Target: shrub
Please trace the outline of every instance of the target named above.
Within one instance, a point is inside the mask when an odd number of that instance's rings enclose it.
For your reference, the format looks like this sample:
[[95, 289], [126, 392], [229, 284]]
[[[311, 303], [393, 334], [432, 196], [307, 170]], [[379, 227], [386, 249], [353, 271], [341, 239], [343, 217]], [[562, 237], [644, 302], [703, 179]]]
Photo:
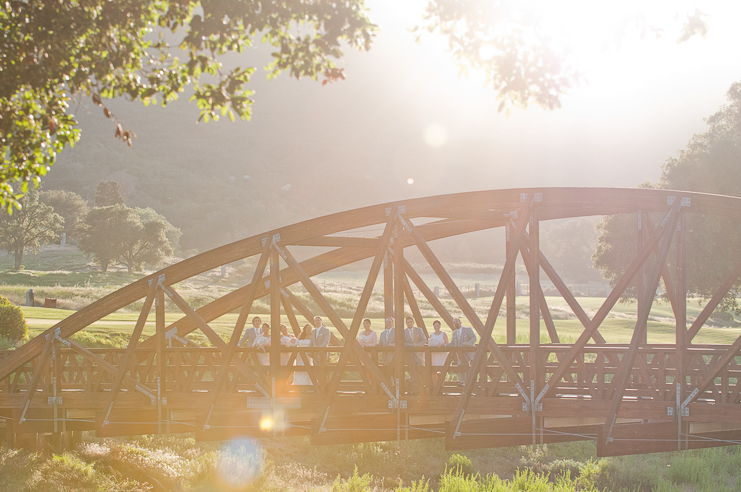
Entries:
[[11, 304], [5, 297], [0, 296], [0, 337], [5, 338], [11, 341], [17, 341], [26, 337], [27, 333], [27, 325], [22, 312], [20, 308]]
[[449, 459], [447, 468], [449, 473], [456, 475], [472, 475], [474, 472], [472, 461], [466, 456], [461, 455], [456, 453], [452, 455]]
[[365, 474], [359, 476], [357, 466], [355, 466], [353, 475], [345, 481], [339, 476], [337, 477], [332, 486], [332, 492], [365, 492], [370, 490], [372, 476]]

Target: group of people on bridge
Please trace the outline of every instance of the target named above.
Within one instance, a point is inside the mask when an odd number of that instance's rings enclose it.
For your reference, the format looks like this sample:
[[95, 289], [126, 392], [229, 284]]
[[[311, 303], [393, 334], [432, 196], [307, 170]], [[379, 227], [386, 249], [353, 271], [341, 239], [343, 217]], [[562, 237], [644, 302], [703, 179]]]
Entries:
[[[438, 319], [433, 322], [433, 332], [428, 336], [425, 330], [415, 325], [415, 319], [410, 316], [406, 318], [406, 327], [404, 331], [404, 345], [408, 347], [429, 347], [436, 348], [453, 347], [457, 348], [474, 347], [478, 341], [473, 329], [462, 324], [459, 318], [453, 319], [451, 337], [441, 330], [442, 324]], [[307, 323], [297, 337], [290, 333], [287, 326], [283, 324], [279, 325], [280, 334], [279, 338], [281, 346], [288, 348], [329, 347], [332, 336], [330, 331], [323, 323], [322, 317], [316, 315], [313, 320], [314, 326]], [[259, 348], [263, 351], [257, 354], [260, 365], [270, 366], [270, 354], [266, 352], [272, 343], [271, 324], [263, 323], [260, 317], [254, 317], [252, 321], [253, 326], [246, 329], [239, 342], [239, 346]], [[373, 330], [371, 320], [367, 318], [363, 320], [363, 329], [358, 335], [358, 344], [368, 349], [379, 347], [387, 349], [396, 346], [396, 335], [393, 317], [385, 318], [385, 329], [379, 334]], [[459, 351], [457, 355], [457, 366], [461, 384], [465, 384], [465, 374], [473, 357], [473, 352]], [[308, 359], [296, 357], [294, 366], [304, 366], [304, 359], [311, 365], [324, 365], [327, 361], [327, 355], [317, 353], [312, 356], [307, 353]], [[431, 355], [430, 365], [438, 367], [445, 365], [448, 355], [446, 351], [433, 351]], [[293, 385], [312, 385], [311, 380], [306, 372], [299, 371], [294, 374]], [[383, 366], [391, 366], [394, 358], [393, 350], [384, 350], [381, 360]], [[414, 352], [412, 358], [415, 365], [425, 365], [425, 354], [421, 352]], [[291, 354], [284, 351], [281, 355], [281, 365], [287, 365]]]

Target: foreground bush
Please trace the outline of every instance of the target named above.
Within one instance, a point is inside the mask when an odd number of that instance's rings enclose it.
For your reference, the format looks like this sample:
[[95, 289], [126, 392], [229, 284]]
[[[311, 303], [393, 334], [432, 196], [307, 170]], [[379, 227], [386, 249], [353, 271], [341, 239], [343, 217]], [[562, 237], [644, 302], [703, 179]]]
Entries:
[[20, 307], [14, 305], [9, 302], [7, 298], [0, 296], [0, 338], [4, 338], [11, 341], [17, 341], [26, 337], [28, 332], [26, 322]]

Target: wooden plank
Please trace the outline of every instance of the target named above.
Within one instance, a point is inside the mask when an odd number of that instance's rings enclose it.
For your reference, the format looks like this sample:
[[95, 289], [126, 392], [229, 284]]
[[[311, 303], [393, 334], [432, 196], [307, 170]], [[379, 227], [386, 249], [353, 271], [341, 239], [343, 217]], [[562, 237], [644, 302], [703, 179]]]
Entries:
[[195, 436], [197, 442], [212, 441], [222, 441], [243, 438], [268, 438], [310, 435], [310, 421], [292, 421], [281, 417], [281, 412], [274, 414], [268, 411], [255, 411], [249, 412], [215, 413], [210, 416], [208, 425], [206, 425], [206, 415], [196, 415]]
[[294, 244], [304, 246], [333, 247], [378, 248], [380, 244], [378, 238], [351, 237], [345, 236], [321, 236], [303, 240]]
[[[677, 422], [655, 422], [613, 425], [611, 433], [609, 427], [600, 427], [597, 440], [597, 456], [602, 457], [676, 451], [678, 438]], [[606, 440], [610, 437], [611, 441]]]
[[[103, 413], [97, 413], [95, 423], [96, 437], [103, 437], [132, 436], [134, 435], [157, 434], [161, 432], [161, 424], [159, 412], [157, 408], [147, 409], [139, 409], [123, 410], [116, 407], [107, 418], [107, 423], [105, 423], [106, 415]], [[189, 433], [194, 431], [194, 422], [171, 422], [166, 422], [170, 433]]]
[[[333, 416], [327, 419], [324, 430], [319, 434], [322, 418], [311, 419], [311, 445], [330, 445], [397, 440], [397, 416], [393, 414], [380, 414], [376, 415], [351, 416], [337, 417]], [[442, 436], [443, 426], [427, 425], [408, 426], [404, 424], [402, 435], [405, 439], [437, 438]]]
[[[12, 409], [12, 422], [13, 432], [20, 434], [51, 433], [55, 432], [54, 427], [54, 410], [47, 405], [46, 408], [29, 408], [26, 413], [23, 422], [20, 421], [21, 415], [21, 409]], [[75, 419], [57, 418], [59, 426], [64, 425], [67, 431], [83, 431], [95, 429], [95, 423], [86, 419]]]

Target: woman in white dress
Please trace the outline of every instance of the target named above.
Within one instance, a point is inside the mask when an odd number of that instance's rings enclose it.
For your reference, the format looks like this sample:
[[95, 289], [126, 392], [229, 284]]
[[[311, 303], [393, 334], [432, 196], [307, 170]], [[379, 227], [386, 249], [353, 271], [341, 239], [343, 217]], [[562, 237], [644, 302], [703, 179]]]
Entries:
[[271, 345], [270, 325], [267, 323], [262, 324], [262, 331], [255, 339], [252, 346], [262, 350], [257, 355], [260, 365], [265, 366], [270, 366], [270, 355], [268, 352]]
[[374, 347], [378, 345], [378, 336], [376, 332], [371, 329], [371, 323], [370, 319], [365, 318], [363, 322], [364, 331], [358, 335], [358, 341], [362, 347]]
[[[311, 346], [311, 335], [312, 327], [310, 324], [306, 324], [298, 338], [297, 346], [300, 348], [309, 347]], [[313, 384], [309, 375], [306, 371], [294, 371], [294, 379], [292, 384], [296, 386], [310, 386]], [[298, 353], [293, 365], [297, 367], [305, 365], [302, 355], [306, 356], [310, 366], [312, 363], [308, 352]]]
[[[363, 325], [364, 329], [358, 336], [358, 340], [359, 344], [363, 347], [376, 347], [378, 344], [378, 336], [376, 332], [371, 329], [371, 320], [367, 318], [363, 320]], [[377, 361], [377, 353], [373, 351], [372, 359]], [[366, 369], [365, 372], [370, 380], [370, 374]]]
[[[289, 334], [287, 326], [281, 323], [280, 328], [280, 334], [281, 332], [280, 343], [282, 347], [290, 348], [298, 346], [298, 340], [294, 335]], [[291, 352], [281, 352], [281, 365], [286, 366], [291, 355]]]
[[[441, 331], [441, 322], [436, 319], [433, 323], [434, 332], [430, 335], [428, 343], [429, 347], [445, 347], [449, 342], [447, 333]], [[433, 368], [432, 375], [433, 381], [436, 385], [440, 371], [435, 371], [435, 366], [439, 367], [444, 365], [448, 355], [448, 352], [432, 352], [432, 364]]]

